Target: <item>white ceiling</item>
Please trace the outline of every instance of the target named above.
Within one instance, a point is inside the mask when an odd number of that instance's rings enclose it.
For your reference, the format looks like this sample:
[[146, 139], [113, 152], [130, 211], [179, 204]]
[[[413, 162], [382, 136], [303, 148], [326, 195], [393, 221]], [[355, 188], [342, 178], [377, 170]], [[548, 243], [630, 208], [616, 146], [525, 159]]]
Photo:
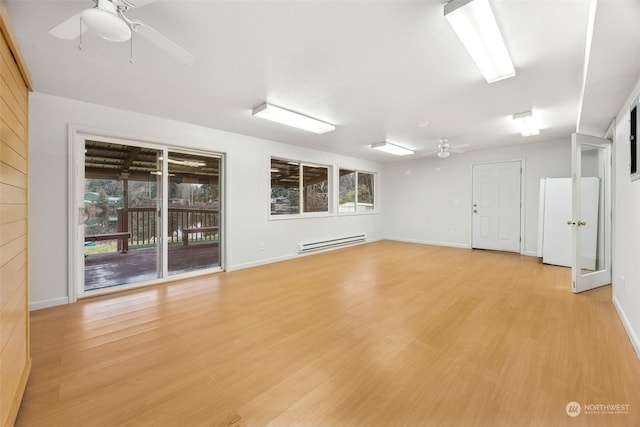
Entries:
[[[198, 60], [191, 66], [183, 65], [143, 39], [134, 36], [134, 63], [129, 63], [129, 43], [109, 43], [86, 32], [81, 51], [77, 41], [58, 40], [46, 33], [53, 27], [94, 3], [90, 0], [61, 1], [5, 0], [15, 33], [36, 91], [116, 107], [297, 145], [379, 161], [394, 161], [397, 157], [371, 150], [369, 145], [386, 139], [423, 152], [436, 148], [439, 138], [449, 138], [451, 145], [469, 144], [468, 150], [566, 139], [576, 130], [583, 76], [589, 4], [587, 0], [492, 0], [492, 6], [516, 68], [516, 77], [488, 85], [443, 17], [443, 1], [359, 0], [328, 1], [278, 0], [159, 1], [130, 11], [127, 16], [142, 20], [193, 53]], [[640, 3], [636, 0], [599, 0], [579, 130], [602, 136], [640, 76]], [[267, 101], [338, 125], [336, 131], [321, 136], [251, 117], [252, 108]], [[541, 135], [523, 139], [510, 116], [531, 109], [541, 124]], [[417, 126], [420, 121], [429, 121], [426, 127]]]

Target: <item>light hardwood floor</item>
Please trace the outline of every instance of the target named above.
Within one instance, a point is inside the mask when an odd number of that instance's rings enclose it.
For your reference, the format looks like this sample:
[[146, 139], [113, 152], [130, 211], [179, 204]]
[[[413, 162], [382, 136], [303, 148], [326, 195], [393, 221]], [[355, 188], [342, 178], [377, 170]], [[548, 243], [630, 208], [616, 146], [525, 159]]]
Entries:
[[[570, 291], [570, 270], [543, 265], [535, 258], [510, 254], [383, 241], [258, 267], [93, 299], [32, 313], [32, 372], [17, 426], [464, 426], [640, 426], [640, 364], [612, 304], [610, 286], [574, 296]], [[629, 404], [627, 414], [585, 414], [585, 404]], [[571, 400], [581, 404], [583, 413], [572, 419], [564, 410]]]

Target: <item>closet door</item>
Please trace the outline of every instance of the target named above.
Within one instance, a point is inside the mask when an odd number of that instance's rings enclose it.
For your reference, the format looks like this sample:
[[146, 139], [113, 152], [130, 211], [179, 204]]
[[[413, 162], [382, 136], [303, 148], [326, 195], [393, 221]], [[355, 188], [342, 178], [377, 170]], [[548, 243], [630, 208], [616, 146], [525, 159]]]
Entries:
[[545, 187], [545, 199], [542, 201], [544, 205], [543, 230], [543, 241], [542, 252], [543, 262], [548, 264], [571, 267], [572, 263], [572, 240], [570, 224], [566, 223], [572, 217], [571, 208], [571, 178], [547, 178], [543, 180]]
[[0, 217], [0, 316], [2, 320], [0, 326], [0, 425], [13, 425], [28, 378], [30, 367], [28, 294], [28, 260], [27, 256], [28, 236], [28, 80], [24, 77], [14, 57], [19, 57], [6, 37], [7, 31], [4, 6], [0, 3], [0, 51]]

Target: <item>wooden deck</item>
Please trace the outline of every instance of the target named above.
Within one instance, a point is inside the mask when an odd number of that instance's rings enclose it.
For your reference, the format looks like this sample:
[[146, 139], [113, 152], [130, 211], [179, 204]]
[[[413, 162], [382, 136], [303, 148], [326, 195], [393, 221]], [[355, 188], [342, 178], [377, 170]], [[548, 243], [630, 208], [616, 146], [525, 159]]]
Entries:
[[[115, 252], [104, 254], [93, 254], [85, 257], [85, 290], [90, 290], [120, 285], [152, 280], [157, 278], [156, 267], [156, 248], [144, 248], [142, 249], [131, 249], [126, 253]], [[213, 243], [193, 243], [189, 246], [179, 245], [170, 245], [168, 249], [168, 267], [170, 275], [178, 274], [201, 269], [214, 268], [220, 265], [218, 242]]]

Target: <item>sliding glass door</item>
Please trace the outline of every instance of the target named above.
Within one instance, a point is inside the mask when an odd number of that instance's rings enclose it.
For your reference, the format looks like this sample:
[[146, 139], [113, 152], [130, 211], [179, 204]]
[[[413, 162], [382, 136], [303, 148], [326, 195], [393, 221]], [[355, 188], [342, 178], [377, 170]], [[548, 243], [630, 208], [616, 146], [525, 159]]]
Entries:
[[82, 168], [75, 166], [75, 208], [71, 213], [78, 216], [71, 222], [79, 225], [73, 237], [76, 261], [77, 296], [118, 286], [130, 286], [161, 281], [169, 277], [221, 269], [222, 159], [220, 155], [177, 150], [129, 141], [78, 134], [75, 151]]
[[162, 154], [161, 150], [87, 139], [84, 143], [84, 192], [83, 196], [84, 220], [84, 291], [148, 281], [161, 277], [160, 265], [161, 247], [157, 238], [160, 224], [157, 220], [162, 209]]
[[221, 158], [176, 152], [168, 152], [168, 193], [169, 198], [168, 215], [168, 274], [172, 275], [220, 266], [220, 170]]

